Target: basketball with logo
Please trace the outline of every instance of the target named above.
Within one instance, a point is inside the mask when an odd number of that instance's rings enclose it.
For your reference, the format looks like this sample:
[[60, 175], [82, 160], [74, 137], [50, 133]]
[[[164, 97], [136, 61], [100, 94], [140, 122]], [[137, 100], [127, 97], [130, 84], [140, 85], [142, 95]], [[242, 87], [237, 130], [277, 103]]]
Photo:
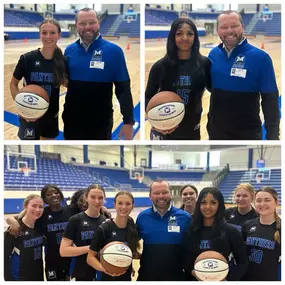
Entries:
[[228, 274], [229, 270], [228, 262], [227, 261], [225, 257], [221, 254], [215, 251], [206, 251], [202, 253], [196, 258], [194, 265], [194, 269], [196, 277], [200, 280], [205, 281], [220, 281], [225, 279]]
[[40, 118], [47, 112], [49, 105], [49, 96], [45, 89], [44, 90], [41, 86], [35, 85], [28, 85], [24, 87], [23, 87], [18, 93], [15, 98], [15, 105], [17, 109], [18, 114], [25, 119], [30, 120], [36, 120]]
[[131, 250], [126, 244], [122, 242], [114, 241], [115, 242], [108, 243], [103, 249], [101, 253], [100, 260], [100, 261], [102, 265], [106, 271], [112, 274], [123, 274], [129, 267], [132, 263], [132, 252]]
[[147, 106], [146, 112], [149, 123], [155, 128], [162, 131], [166, 131], [175, 128], [183, 120], [185, 112], [185, 108], [181, 98], [175, 93], [170, 91], [162, 91], [153, 96], [149, 102]]

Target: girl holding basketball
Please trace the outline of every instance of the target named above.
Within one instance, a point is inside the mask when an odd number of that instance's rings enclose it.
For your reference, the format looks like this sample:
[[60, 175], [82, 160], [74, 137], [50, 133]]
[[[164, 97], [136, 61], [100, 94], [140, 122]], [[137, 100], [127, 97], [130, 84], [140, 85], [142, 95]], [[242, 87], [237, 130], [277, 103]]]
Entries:
[[151, 139], [166, 140], [200, 140], [200, 122], [202, 110], [202, 96], [206, 87], [210, 88], [211, 81], [210, 76], [210, 62], [208, 58], [200, 54], [200, 44], [198, 36], [198, 32], [194, 22], [186, 18], [179, 18], [172, 23], [167, 42], [167, 51], [166, 55], [152, 66], [149, 76], [145, 94], [145, 108], [153, 96], [157, 93], [163, 91], [171, 91], [179, 95], [185, 105], [185, 114], [183, 119], [179, 126], [173, 129], [167, 131], [163, 131], [153, 128], [151, 131]]
[[217, 188], [211, 187], [205, 187], [199, 194], [194, 213], [192, 223], [184, 239], [185, 255], [185, 272], [188, 273], [188, 278], [191, 279], [191, 273], [195, 278], [195, 272], [193, 271], [195, 259], [203, 252], [208, 251], [215, 251], [223, 255], [229, 264], [229, 273], [225, 280], [230, 281], [235, 281], [240, 280], [247, 268], [247, 259], [245, 246], [240, 233], [234, 226], [227, 223], [224, 218], [225, 207], [223, 195]]
[[254, 208], [252, 206], [253, 200], [254, 202], [255, 191], [252, 185], [247, 183], [240, 183], [236, 188], [234, 194], [234, 198], [237, 206], [235, 207], [227, 208], [225, 211], [225, 218], [228, 223], [232, 224], [240, 231], [243, 224], [247, 221], [254, 218], [258, 217], [258, 215]]
[[43, 267], [42, 250], [44, 242], [44, 237], [35, 227], [35, 222], [42, 216], [44, 209], [44, 202], [39, 195], [30, 194], [24, 201], [24, 210], [19, 215], [19, 221], [21, 229], [21, 233], [17, 238], [6, 231], [4, 237], [4, 277], [5, 281], [44, 281], [43, 272]]
[[42, 47], [27, 53], [21, 55], [13, 74], [10, 84], [10, 89], [13, 100], [19, 91], [19, 83], [22, 78], [24, 78], [24, 85], [28, 85], [33, 84], [38, 85], [45, 89], [49, 96], [50, 101], [48, 110], [41, 118], [35, 121], [27, 121], [23, 118], [19, 116], [20, 125], [18, 135], [21, 140], [55, 139], [59, 133], [58, 124], [59, 100], [60, 86], [67, 83], [67, 78], [65, 68], [65, 61], [61, 49], [57, 46], [57, 42], [60, 38], [61, 34], [61, 28], [58, 22], [53, 19], [45, 19], [40, 25], [40, 38], [42, 43]]
[[86, 259], [92, 239], [99, 226], [102, 222], [106, 220], [105, 216], [100, 214], [100, 210], [104, 203], [105, 195], [105, 191], [103, 187], [96, 184], [88, 186], [85, 196], [88, 207], [85, 211], [71, 217], [68, 222], [60, 244], [60, 255], [64, 257], [74, 257], [73, 262], [74, 267], [72, 271], [71, 277], [78, 281], [92, 281], [96, 279], [96, 271], [86, 263]]
[[242, 233], [245, 241], [248, 257], [249, 264], [248, 269], [242, 280], [249, 281], [281, 281], [281, 220], [276, 211], [276, 207], [278, 204], [278, 194], [272, 187], [266, 186], [256, 192], [255, 199], [255, 205], [256, 211], [259, 213], [259, 217], [248, 221], [242, 226]]
[[180, 208], [181, 209], [188, 212], [191, 216], [192, 216], [194, 212], [197, 199], [198, 195], [198, 191], [196, 187], [193, 185], [184, 185], [180, 190], [180, 195], [182, 202], [182, 204]]
[[95, 269], [102, 272], [101, 281], [131, 281], [132, 267], [131, 265], [125, 273], [118, 275], [107, 272], [99, 261], [98, 257], [98, 253], [109, 243], [115, 241], [119, 241], [127, 244], [133, 253], [133, 257], [137, 257], [137, 252], [139, 248], [139, 238], [137, 230], [135, 225], [133, 219], [129, 216], [134, 206], [134, 200], [133, 196], [130, 192], [126, 191], [121, 191], [116, 194], [114, 201], [114, 205], [117, 214], [115, 218], [107, 221], [100, 225], [95, 234], [92, 240], [89, 252], [88, 251], [87, 263]]

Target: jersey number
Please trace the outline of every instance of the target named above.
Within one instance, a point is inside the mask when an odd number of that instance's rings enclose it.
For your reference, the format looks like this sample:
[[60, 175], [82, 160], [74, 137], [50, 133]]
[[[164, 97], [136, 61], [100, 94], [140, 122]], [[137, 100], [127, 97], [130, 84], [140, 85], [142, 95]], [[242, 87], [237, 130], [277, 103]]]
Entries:
[[189, 96], [190, 90], [188, 89], [179, 89], [178, 88], [177, 93], [181, 98], [182, 99], [184, 104], [186, 105], [187, 104], [189, 100]]
[[42, 258], [42, 247], [36, 247], [38, 248], [34, 248], [34, 260], [37, 260]]
[[250, 261], [254, 263], [260, 264], [262, 261], [263, 256], [263, 252], [262, 250], [252, 249], [251, 249], [249, 257], [249, 261]]

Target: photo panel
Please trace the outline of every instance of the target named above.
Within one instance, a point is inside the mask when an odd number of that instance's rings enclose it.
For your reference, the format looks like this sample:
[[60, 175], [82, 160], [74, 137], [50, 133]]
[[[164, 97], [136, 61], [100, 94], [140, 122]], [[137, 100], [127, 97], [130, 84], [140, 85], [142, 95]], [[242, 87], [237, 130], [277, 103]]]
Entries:
[[97, 140], [140, 139], [140, 4], [79, 4], [38, 4], [4, 4], [4, 106], [4, 140], [37, 140], [41, 139], [74, 140]]
[[[173, 281], [206, 280], [249, 281], [280, 280], [281, 260], [281, 145], [131, 145], [4, 145], [4, 152], [4, 272], [5, 280], [47, 280], [54, 281], [73, 280], [90, 281], [95, 280], [122, 281]], [[97, 268], [99, 275], [91, 268]]]
[[281, 90], [281, 4], [210, 4], [204, 3], [180, 4], [176, 3], [170, 4], [145, 4], [145, 93], [146, 115], [145, 138], [153, 140], [280, 140]]

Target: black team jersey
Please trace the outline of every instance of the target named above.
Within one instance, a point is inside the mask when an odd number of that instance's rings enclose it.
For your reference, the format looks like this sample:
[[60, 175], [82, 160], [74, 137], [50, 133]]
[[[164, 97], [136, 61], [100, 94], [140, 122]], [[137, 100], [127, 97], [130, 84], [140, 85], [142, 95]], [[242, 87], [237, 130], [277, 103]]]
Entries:
[[[97, 229], [101, 223], [107, 219], [101, 215], [97, 218], [93, 218], [88, 216], [84, 211], [80, 213], [75, 215], [70, 218], [68, 222], [63, 236], [68, 239], [72, 240], [77, 247], [83, 246], [87, 246], [91, 244], [91, 241]], [[86, 261], [87, 257], [87, 253], [76, 257], [74, 257], [74, 267], [71, 274], [72, 278], [93, 281], [96, 277], [96, 270], [89, 266]]]
[[[127, 228], [120, 228], [115, 224], [113, 220], [108, 220], [99, 226], [92, 240], [90, 248], [92, 250], [98, 252], [107, 244], [114, 241], [118, 241], [123, 242], [127, 244], [127, 240], [128, 230]], [[100, 280], [103, 281], [131, 281], [131, 272], [132, 266], [130, 266], [126, 273], [117, 277], [113, 277], [109, 275], [102, 272]]]
[[45, 265], [47, 277], [50, 276], [50, 278], [55, 277], [59, 274], [58, 270], [61, 270], [67, 274], [69, 269], [70, 258], [66, 257], [61, 257], [59, 253], [59, 249], [62, 237], [66, 227], [68, 221], [71, 216], [70, 209], [64, 206], [60, 211], [51, 211], [50, 207], [45, 207], [44, 212], [42, 216], [36, 223], [36, 227], [40, 229], [43, 233], [46, 238], [45, 251]]
[[[249, 281], [281, 281], [281, 245], [274, 240], [274, 234], [276, 231], [276, 223], [269, 225], [265, 225], [261, 224], [259, 218], [255, 218], [255, 219], [247, 221], [242, 227], [242, 232], [246, 245], [249, 264], [248, 269], [242, 280]], [[280, 237], [281, 240], [281, 229], [279, 229]]]
[[185, 265], [184, 266], [190, 280], [194, 277], [191, 276], [191, 271], [194, 267], [194, 263], [198, 255], [199, 255], [203, 252], [211, 250], [216, 251], [223, 255], [228, 261], [229, 265], [229, 272], [226, 278], [227, 281], [237, 281], [241, 279], [247, 268], [247, 258], [245, 246], [240, 232], [232, 225], [225, 223], [224, 224], [220, 231], [221, 233], [220, 237], [213, 238], [212, 227], [207, 227], [205, 226], [202, 228], [200, 236], [195, 236], [189, 237], [188, 233], [185, 235], [184, 242]]
[[210, 62], [207, 57], [202, 56], [196, 65], [192, 58], [185, 60], [178, 60], [176, 67], [168, 70], [165, 79], [161, 84], [159, 79], [163, 71], [163, 59], [161, 59], [152, 66], [149, 76], [145, 94], [145, 107], [146, 107], [151, 98], [157, 93], [163, 91], [171, 91], [179, 95], [185, 105], [185, 116], [177, 129], [169, 135], [163, 135], [157, 132], [153, 132], [155, 136], [156, 134], [164, 140], [173, 140], [200, 139], [200, 122], [202, 110], [202, 103], [201, 99], [206, 87], [210, 89]]
[[4, 277], [6, 281], [44, 281], [43, 272], [43, 265], [42, 252], [44, 241], [43, 235], [36, 230], [28, 227], [20, 220], [21, 235], [17, 238], [6, 231], [4, 235]]
[[241, 228], [243, 224], [247, 221], [255, 218], [259, 216], [253, 207], [248, 213], [244, 215], [240, 214], [237, 207], [230, 207], [232, 208], [227, 208], [225, 211], [225, 218], [228, 223], [233, 224], [241, 233]]
[[48, 110], [43, 117], [38, 120], [45, 120], [49, 118], [53, 118], [57, 116], [59, 111], [59, 95], [60, 89], [53, 86], [54, 80], [53, 68], [53, 64], [52, 60], [46, 59], [44, 58], [39, 49], [37, 49], [20, 56], [18, 63], [14, 71], [13, 75], [16, 79], [20, 80], [24, 78], [26, 85], [34, 84], [40, 86], [45, 89], [49, 96], [50, 101]]

